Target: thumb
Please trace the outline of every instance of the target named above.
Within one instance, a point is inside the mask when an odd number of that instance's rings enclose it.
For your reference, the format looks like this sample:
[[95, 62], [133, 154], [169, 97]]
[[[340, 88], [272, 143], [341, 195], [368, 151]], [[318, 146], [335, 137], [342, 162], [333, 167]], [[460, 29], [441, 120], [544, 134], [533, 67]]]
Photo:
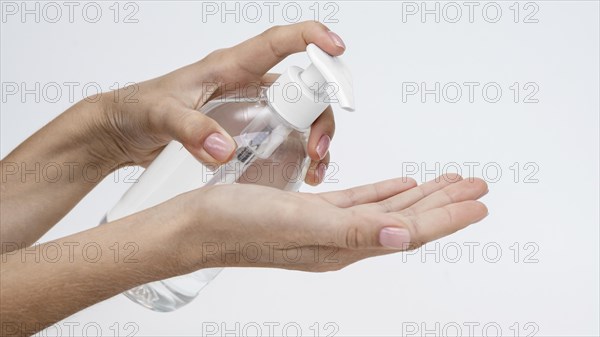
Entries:
[[[363, 214], [358, 214], [352, 211], [347, 218], [340, 221], [335, 232], [335, 236], [332, 240], [334, 244], [340, 248], [355, 249], [380, 249], [391, 248], [397, 250], [406, 250], [410, 248], [411, 242], [410, 232], [406, 229], [404, 224], [395, 219], [384, 214], [369, 213]], [[393, 238], [394, 248], [389, 245], [390, 237]]]
[[178, 107], [165, 115], [165, 127], [168, 134], [174, 139], [182, 143], [187, 150], [203, 163], [208, 164], [221, 164], [227, 162], [232, 156], [236, 148], [236, 144], [232, 137], [213, 119], [196, 110], [182, 107]]

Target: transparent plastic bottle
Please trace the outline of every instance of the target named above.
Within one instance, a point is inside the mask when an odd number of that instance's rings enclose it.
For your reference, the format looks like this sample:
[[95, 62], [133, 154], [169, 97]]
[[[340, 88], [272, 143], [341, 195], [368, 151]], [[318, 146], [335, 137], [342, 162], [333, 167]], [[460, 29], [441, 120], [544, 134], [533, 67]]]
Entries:
[[[310, 162], [307, 152], [307, 143], [310, 126], [326, 108], [333, 96], [338, 98], [338, 102], [345, 110], [353, 110], [352, 86], [350, 74], [338, 58], [328, 55], [311, 43], [306, 50], [313, 63], [305, 70], [292, 66], [269, 87], [262, 89], [257, 97], [252, 98], [229, 95], [208, 102], [199, 110], [220, 124], [236, 140], [237, 148], [235, 154], [229, 162], [213, 170], [200, 162], [175, 140], [169, 143], [113, 208], [108, 212], [102, 222], [113, 221], [156, 205], [183, 193], [208, 185], [237, 183], [264, 185], [290, 191], [298, 191], [304, 179]], [[123, 293], [127, 297], [145, 307], [160, 312], [172, 311], [192, 301], [204, 287], [218, 275], [222, 268], [210, 268], [197, 271], [189, 274], [140, 285]], [[293, 97], [289, 97], [290, 86], [297, 91]], [[334, 84], [334, 90], [328, 90], [330, 84]]]
[[[264, 89], [261, 95], [255, 99], [232, 96], [216, 99], [205, 104], [200, 111], [218, 122], [236, 141], [239, 146], [233, 161], [214, 171], [198, 162], [179, 142], [171, 142], [155, 161], [160, 164], [163, 156], [175, 171], [169, 173], [165, 180], [155, 181], [154, 170], [165, 173], [162, 165], [152, 166], [142, 175], [137, 183], [147, 185], [149, 180], [153, 180], [154, 190], [150, 191], [144, 188], [146, 198], [137, 194], [133, 187], [124, 198], [132, 194], [138, 207], [127, 204], [128, 213], [134, 213], [167, 200], [179, 194], [207, 185], [229, 183], [249, 183], [270, 186], [285, 190], [297, 191], [304, 179], [309, 162], [306, 152], [308, 130], [296, 130], [292, 128], [280, 127], [286, 133], [281, 142], [267, 158], [256, 157], [252, 160], [246, 157], [258, 155], [254, 152], [266, 144], [265, 141], [281, 122], [277, 116], [272, 114], [266, 103]], [[192, 301], [204, 287], [220, 273], [221, 267], [201, 270], [185, 275], [146, 284], [133, 288], [123, 293], [132, 300], [150, 309], [157, 311], [172, 311]], [[114, 209], [107, 216], [108, 222], [118, 218], [119, 209]], [[179, 164], [174, 163], [172, 158], [180, 152], [184, 156]], [[274, 119], [277, 124], [273, 128], [269, 125]]]

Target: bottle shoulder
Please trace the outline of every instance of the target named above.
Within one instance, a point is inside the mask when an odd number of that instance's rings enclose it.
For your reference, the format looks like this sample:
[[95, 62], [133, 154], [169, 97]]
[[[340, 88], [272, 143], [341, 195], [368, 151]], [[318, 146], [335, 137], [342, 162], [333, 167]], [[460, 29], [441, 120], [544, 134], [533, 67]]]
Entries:
[[263, 90], [258, 96], [245, 97], [234, 94], [224, 95], [216, 98], [208, 102], [201, 107], [199, 111], [211, 118], [221, 125], [230, 135], [235, 136], [256, 119], [269, 119], [272, 124], [278, 124], [283, 125], [292, 129], [298, 133], [308, 135], [310, 129], [299, 130], [295, 128], [279, 115], [270, 105]]

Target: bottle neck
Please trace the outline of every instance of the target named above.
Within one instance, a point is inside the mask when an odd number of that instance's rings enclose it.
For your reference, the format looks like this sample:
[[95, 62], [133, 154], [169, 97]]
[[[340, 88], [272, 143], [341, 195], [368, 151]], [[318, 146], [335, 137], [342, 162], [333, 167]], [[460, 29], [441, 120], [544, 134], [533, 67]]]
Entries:
[[[305, 71], [298, 67], [289, 67], [267, 90], [265, 96], [270, 107], [283, 119], [288, 123], [292, 125], [294, 129], [303, 130], [309, 128], [312, 124], [328, 106], [326, 95], [314, 90], [316, 87], [309, 87], [301, 78], [301, 74]], [[305, 79], [319, 80], [312, 69], [305, 72]]]
[[311, 65], [300, 73], [300, 78], [305, 85], [309, 88], [316, 90], [320, 93], [327, 82], [315, 65], [311, 63]]
[[302, 128], [295, 125], [289, 122], [283, 115], [278, 112], [276, 108], [272, 105], [270, 101], [267, 98], [266, 103], [266, 104], [270, 111], [272, 115], [272, 118], [277, 121], [280, 125], [283, 125], [290, 129], [295, 130], [301, 132], [305, 132], [309, 131], [310, 127], [306, 127]]

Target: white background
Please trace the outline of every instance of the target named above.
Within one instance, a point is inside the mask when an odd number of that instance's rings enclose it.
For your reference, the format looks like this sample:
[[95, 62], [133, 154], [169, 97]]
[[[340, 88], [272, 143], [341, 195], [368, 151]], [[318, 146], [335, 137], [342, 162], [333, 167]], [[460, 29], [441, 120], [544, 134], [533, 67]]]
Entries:
[[[229, 331], [253, 333], [253, 321], [268, 335], [268, 322], [276, 322], [275, 333], [296, 334], [292, 325], [301, 327], [305, 335], [326, 335], [337, 326], [337, 335], [408, 335], [411, 327], [418, 328], [417, 333], [455, 334], [459, 325], [462, 335], [479, 334], [495, 335], [498, 326], [504, 335], [599, 335], [599, 135], [599, 3], [594, 1], [538, 1], [527, 7], [521, 1], [516, 24], [513, 2], [497, 2], [483, 15], [484, 2], [478, 2], [470, 23], [468, 9], [461, 1], [462, 17], [454, 24], [455, 10], [448, 6], [436, 24], [434, 16], [406, 15], [407, 4], [388, 2], [336, 2], [328, 8], [321, 2], [318, 18], [339, 21], [327, 25], [342, 36], [348, 48], [344, 58], [354, 74], [357, 112], [349, 113], [336, 109], [337, 130], [331, 151], [337, 169], [320, 188], [304, 187], [305, 191], [334, 190], [411, 173], [418, 181], [430, 180], [451, 163], [458, 163], [464, 176], [476, 175], [490, 181], [490, 192], [484, 199], [490, 210], [489, 218], [465, 230], [418, 251], [362, 261], [339, 272], [319, 274], [263, 269], [227, 269], [193, 303], [169, 315], [152, 312], [119, 295], [89, 308], [59, 323], [63, 335], [69, 335], [67, 324], [75, 323], [74, 333], [95, 335], [93, 324], [105, 335], [132, 332], [123, 325], [132, 321], [137, 336], [201, 335], [208, 324], [218, 324], [217, 336]], [[203, 17], [203, 5], [198, 2], [137, 1], [126, 11], [122, 2], [116, 24], [110, 2], [99, 2], [103, 14], [96, 24], [84, 21], [95, 16], [91, 8], [84, 18], [80, 2], [70, 24], [67, 8], [59, 2], [64, 14], [57, 24], [45, 22], [55, 16], [52, 9], [36, 23], [33, 15], [2, 17], [1, 31], [1, 83], [33, 83], [96, 82], [106, 91], [115, 82], [120, 84], [152, 78], [199, 59], [214, 49], [230, 46], [295, 17], [293, 7], [285, 15], [279, 2], [270, 21], [267, 7], [259, 3], [264, 13], [255, 23], [252, 8], [236, 22], [234, 15]], [[18, 95], [1, 97], [1, 157], [6, 156], [12, 149], [70, 105], [66, 86], [61, 97], [55, 104], [42, 97], [38, 104], [31, 94], [23, 101]], [[106, 179], [40, 241], [45, 241], [95, 226], [130, 184]], [[428, 88], [449, 83], [480, 82], [470, 103], [466, 86], [458, 103], [415, 95], [402, 98], [404, 82], [426, 83]], [[499, 102], [491, 103], [481, 94], [483, 84], [495, 82], [503, 89]], [[288, 65], [306, 66], [307, 58], [299, 53], [275, 68], [281, 72]], [[300, 2], [302, 20], [315, 18], [314, 2]], [[523, 103], [524, 96], [533, 91], [522, 87], [530, 81], [539, 89], [533, 97], [538, 103]], [[137, 7], [136, 23], [124, 23], [125, 15]], [[503, 10], [497, 23], [486, 22], [494, 17], [496, 4]], [[515, 104], [513, 82], [520, 82], [520, 97]], [[407, 170], [412, 164], [423, 165], [416, 174]], [[83, 98], [80, 85], [75, 91], [76, 100]], [[478, 165], [470, 174], [466, 162]], [[466, 245], [477, 245], [471, 255]], [[460, 246], [458, 262], [452, 263]], [[337, 9], [332, 18], [325, 15]], [[456, 96], [451, 90], [445, 98]], [[497, 247], [502, 255], [496, 259]]]

